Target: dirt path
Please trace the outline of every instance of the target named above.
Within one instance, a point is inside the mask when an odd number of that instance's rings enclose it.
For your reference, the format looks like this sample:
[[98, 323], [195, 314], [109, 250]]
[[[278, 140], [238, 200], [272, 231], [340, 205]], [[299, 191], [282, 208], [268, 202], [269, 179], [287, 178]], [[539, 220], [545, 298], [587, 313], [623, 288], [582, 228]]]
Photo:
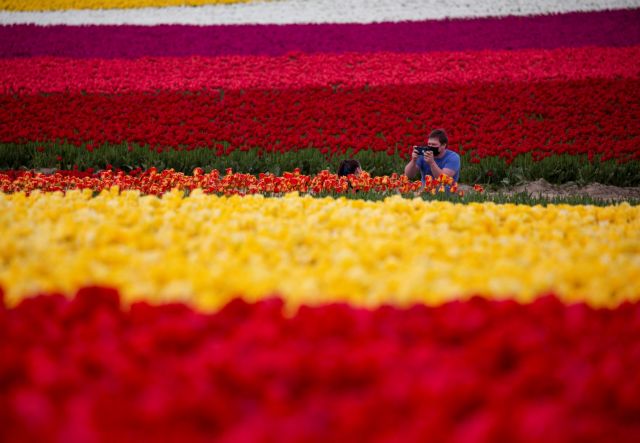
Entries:
[[587, 196], [596, 199], [621, 201], [633, 199], [640, 200], [640, 187], [619, 187], [594, 183], [589, 184], [585, 186], [579, 186], [573, 183], [557, 185], [548, 183], [545, 179], [540, 179], [535, 181], [515, 186], [503, 188], [499, 191], [506, 194], [527, 193], [535, 197], [545, 197], [549, 198], [558, 197]]

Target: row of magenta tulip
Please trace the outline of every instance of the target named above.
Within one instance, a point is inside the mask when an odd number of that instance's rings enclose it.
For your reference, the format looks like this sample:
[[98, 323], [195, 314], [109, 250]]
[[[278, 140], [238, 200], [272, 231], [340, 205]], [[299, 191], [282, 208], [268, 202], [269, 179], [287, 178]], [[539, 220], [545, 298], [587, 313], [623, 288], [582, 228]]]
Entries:
[[110, 26], [49, 23], [45, 26], [18, 24], [0, 27], [0, 58], [17, 58], [43, 56], [74, 58], [125, 58], [239, 55], [285, 55], [293, 52], [312, 53], [373, 53], [378, 52], [411, 53], [454, 51], [517, 50], [534, 48], [545, 49], [576, 47], [626, 47], [640, 44], [640, 35], [637, 31], [637, 24], [640, 20], [640, 9], [617, 10], [524, 16], [492, 17], [439, 20], [409, 21], [369, 23], [365, 25], [356, 23], [254, 24], [187, 26], [166, 25], [144, 26], [126, 25]]
[[420, 442], [431, 440], [457, 442], [534, 441], [590, 442], [640, 440], [640, 381], [636, 373], [640, 327], [640, 304], [624, 304], [613, 310], [592, 309], [582, 304], [564, 305], [550, 295], [525, 306], [512, 301], [492, 301], [478, 298], [432, 307], [417, 305], [402, 309], [386, 306], [370, 310], [338, 304], [302, 308], [287, 314], [280, 299], [266, 299], [252, 304], [236, 299], [214, 313], [203, 313], [179, 303], [157, 306], [140, 301], [123, 310], [116, 291], [85, 287], [72, 300], [56, 295], [26, 299], [10, 310], [0, 303], [0, 377], [7, 382], [0, 384], [1, 440], [9, 443], [21, 441], [132, 441], [136, 440], [254, 442], [387, 441]]

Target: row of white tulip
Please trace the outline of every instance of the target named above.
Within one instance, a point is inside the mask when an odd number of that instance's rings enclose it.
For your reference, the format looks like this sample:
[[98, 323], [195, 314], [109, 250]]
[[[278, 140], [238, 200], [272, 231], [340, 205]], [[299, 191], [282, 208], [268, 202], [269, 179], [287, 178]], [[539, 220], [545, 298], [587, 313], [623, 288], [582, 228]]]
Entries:
[[363, 23], [415, 21], [434, 19], [537, 15], [584, 11], [599, 11], [640, 7], [640, 0], [493, 0], [484, 2], [464, 0], [283, 0], [279, 1], [259, 1], [242, 3], [210, 5], [195, 7], [136, 8], [128, 9], [79, 9], [33, 12], [0, 11], [0, 24], [75, 25], [147, 25], [170, 24], [210, 25], [258, 24], [350, 23]]

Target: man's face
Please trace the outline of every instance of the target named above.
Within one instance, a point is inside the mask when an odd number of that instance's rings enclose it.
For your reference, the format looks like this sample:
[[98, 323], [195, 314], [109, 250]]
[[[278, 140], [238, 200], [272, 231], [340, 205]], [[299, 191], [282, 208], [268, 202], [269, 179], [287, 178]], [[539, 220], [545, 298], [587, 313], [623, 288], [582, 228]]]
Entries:
[[442, 149], [443, 147], [440, 143], [440, 141], [436, 138], [429, 138], [428, 141], [428, 146], [433, 148], [437, 148], [438, 149], [438, 153], [434, 155], [438, 155], [442, 153]]

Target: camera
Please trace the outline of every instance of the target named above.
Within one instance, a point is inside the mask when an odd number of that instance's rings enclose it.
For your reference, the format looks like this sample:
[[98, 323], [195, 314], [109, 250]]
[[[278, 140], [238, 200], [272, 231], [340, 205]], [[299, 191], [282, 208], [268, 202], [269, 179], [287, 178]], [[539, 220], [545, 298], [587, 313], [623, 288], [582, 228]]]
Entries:
[[432, 147], [425, 145], [421, 145], [423, 146], [415, 146], [414, 149], [418, 154], [418, 155], [423, 156], [426, 151], [430, 151], [435, 155], [439, 154], [439, 149], [434, 147]]

